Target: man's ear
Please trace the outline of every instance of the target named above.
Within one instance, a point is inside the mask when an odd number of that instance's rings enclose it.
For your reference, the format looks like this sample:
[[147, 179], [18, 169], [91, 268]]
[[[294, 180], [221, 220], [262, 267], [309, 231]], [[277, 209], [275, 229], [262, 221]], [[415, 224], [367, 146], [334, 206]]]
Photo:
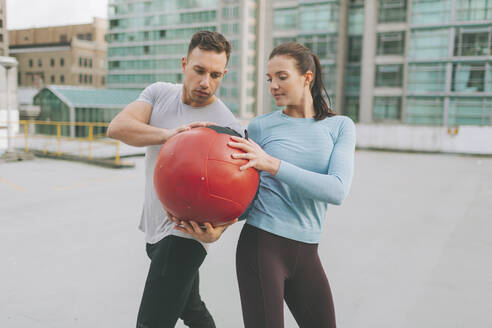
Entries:
[[182, 63], [182, 67], [183, 73], [187, 64], [187, 59], [186, 57], [182, 57], [182, 61], [181, 65]]

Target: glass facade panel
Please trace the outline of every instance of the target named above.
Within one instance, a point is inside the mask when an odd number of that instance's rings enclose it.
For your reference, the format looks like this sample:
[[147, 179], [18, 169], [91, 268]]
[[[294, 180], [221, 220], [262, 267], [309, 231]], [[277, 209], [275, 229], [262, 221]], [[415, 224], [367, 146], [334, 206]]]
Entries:
[[412, 24], [437, 24], [448, 23], [450, 20], [450, 0], [412, 0], [412, 7], [411, 20]]
[[411, 32], [410, 40], [409, 59], [429, 59], [448, 58], [449, 29], [432, 29], [430, 30], [420, 30]]
[[492, 98], [457, 98], [450, 98], [450, 105], [448, 113], [448, 125], [491, 125]]
[[408, 79], [407, 90], [410, 92], [441, 92], [445, 91], [446, 64], [410, 64], [408, 68]]
[[376, 87], [398, 87], [402, 85], [403, 65], [397, 64], [399, 65], [376, 65]]
[[490, 20], [492, 19], [492, 1], [488, 0], [456, 0], [456, 21]]
[[319, 34], [317, 35], [303, 35], [298, 37], [297, 41], [301, 43], [307, 47], [321, 59], [330, 59], [335, 60], [336, 56], [337, 42], [337, 36], [333, 34]]
[[404, 51], [405, 31], [399, 32], [392, 32], [378, 33], [377, 38], [377, 55], [403, 55]]
[[444, 102], [443, 98], [437, 97], [426, 98], [420, 97], [408, 97], [407, 100], [405, 122], [410, 124], [433, 125], [443, 125], [443, 118]]
[[363, 33], [364, 15], [364, 7], [362, 6], [353, 7], [351, 6], [349, 10], [348, 32], [349, 35], [362, 35]]
[[401, 97], [374, 97], [373, 117], [374, 121], [388, 121], [386, 120], [392, 121], [399, 120], [401, 115]]
[[297, 21], [298, 13], [297, 8], [284, 8], [280, 9], [276, 9], [274, 12], [274, 18], [273, 16], [274, 24], [274, 30], [278, 31], [281, 30], [288, 30], [297, 28]]
[[346, 93], [349, 94], [356, 94], [359, 92], [360, 88], [360, 65], [351, 65], [346, 67], [346, 76], [345, 80], [346, 86]]
[[299, 29], [302, 31], [320, 31], [320, 30], [332, 32], [336, 32], [338, 29], [338, 3], [326, 3], [324, 4], [317, 4], [301, 5], [299, 8]]
[[455, 56], [487, 56], [491, 54], [492, 42], [489, 42], [491, 35], [489, 27], [484, 27], [480, 28], [458, 28], [456, 32], [455, 38], [454, 53]]
[[349, 36], [348, 41], [348, 61], [351, 62], [359, 62], [361, 61], [362, 51], [362, 36]]
[[474, 63], [472, 64], [460, 63], [453, 65], [452, 86], [452, 91], [459, 92], [481, 92], [485, 91], [486, 69], [486, 63]]
[[378, 11], [378, 20], [380, 23], [391, 22], [406, 22], [406, 0], [379, 0]]
[[345, 115], [351, 118], [354, 122], [358, 122], [359, 116], [359, 97], [346, 97], [345, 107], [344, 111], [344, 115]]

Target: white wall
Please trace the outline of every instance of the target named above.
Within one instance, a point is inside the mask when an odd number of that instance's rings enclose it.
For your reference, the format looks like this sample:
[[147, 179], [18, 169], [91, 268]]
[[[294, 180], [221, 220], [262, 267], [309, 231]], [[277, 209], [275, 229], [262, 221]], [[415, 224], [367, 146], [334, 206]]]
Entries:
[[357, 124], [357, 146], [360, 148], [368, 148], [388, 150], [422, 151], [452, 153], [475, 154], [492, 154], [492, 126], [461, 126], [456, 129], [454, 128], [427, 126], [418, 126], [394, 124]]
[[8, 73], [8, 96], [7, 94], [6, 71], [4, 67], [0, 65], [0, 153], [3, 153], [7, 147], [7, 127], [6, 123], [7, 119], [7, 102], [11, 110], [11, 115], [10, 119], [13, 123], [11, 124], [12, 134], [14, 135], [18, 133], [19, 127], [18, 123], [19, 117], [17, 95], [17, 68], [15, 67], [11, 68]]

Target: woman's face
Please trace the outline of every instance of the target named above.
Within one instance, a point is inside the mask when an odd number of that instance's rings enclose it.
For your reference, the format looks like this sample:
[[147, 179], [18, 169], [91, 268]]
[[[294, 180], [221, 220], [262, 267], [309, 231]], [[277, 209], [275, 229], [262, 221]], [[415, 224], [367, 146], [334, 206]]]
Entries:
[[269, 88], [271, 93], [275, 99], [277, 106], [293, 106], [300, 105], [305, 94], [306, 89], [309, 90], [308, 86], [308, 82], [305, 75], [300, 74], [296, 66], [296, 61], [291, 57], [283, 55], [279, 55], [269, 59], [267, 66], [267, 80], [270, 84]]

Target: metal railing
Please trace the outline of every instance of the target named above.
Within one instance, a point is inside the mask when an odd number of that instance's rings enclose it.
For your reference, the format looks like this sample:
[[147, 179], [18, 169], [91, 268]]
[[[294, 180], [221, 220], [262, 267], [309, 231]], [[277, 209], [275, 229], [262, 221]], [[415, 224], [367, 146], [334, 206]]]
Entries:
[[[64, 122], [24, 120], [18, 120], [20, 121], [10, 122], [11, 127], [15, 125], [15, 130], [19, 131], [8, 136], [8, 129], [1, 129], [7, 133], [0, 134], [0, 142], [9, 138], [15, 150], [24, 150], [26, 153], [31, 151], [39, 154], [52, 156], [76, 158], [95, 161], [100, 160], [112, 161], [116, 165], [120, 165], [120, 142], [106, 137], [105, 131], [109, 124], [96, 122]], [[0, 122], [0, 126], [6, 127], [8, 122]], [[86, 127], [82, 130], [76, 130], [78, 127]], [[40, 127], [50, 127], [44, 129]]]

